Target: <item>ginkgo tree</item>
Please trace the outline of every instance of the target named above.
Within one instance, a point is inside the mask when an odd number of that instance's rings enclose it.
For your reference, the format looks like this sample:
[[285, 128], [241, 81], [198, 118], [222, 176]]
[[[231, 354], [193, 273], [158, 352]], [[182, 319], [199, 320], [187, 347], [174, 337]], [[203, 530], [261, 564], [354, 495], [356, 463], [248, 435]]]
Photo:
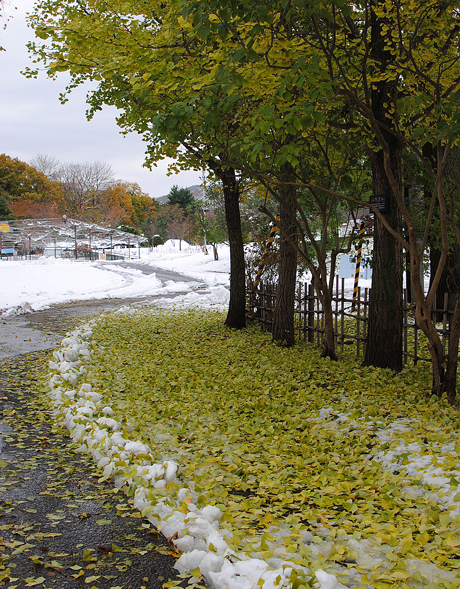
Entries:
[[[238, 50], [233, 54], [235, 39], [210, 47], [206, 32], [199, 29], [196, 35], [194, 17], [185, 18], [181, 12], [182, 5], [173, 1], [156, 5], [151, 2], [147, 13], [145, 4], [133, 1], [120, 6], [110, 3], [72, 4], [45, 0], [39, 4], [31, 22], [43, 44], [30, 44], [38, 60], [44, 62], [51, 77], [66, 69], [72, 74], [70, 89], [88, 79], [98, 79], [98, 88], [89, 95], [90, 116], [105, 104], [116, 105], [121, 111], [117, 123], [127, 132], [132, 131], [143, 134], [147, 144], [148, 162], [153, 163], [164, 157], [176, 158], [178, 167], [208, 166], [223, 183], [231, 256], [231, 290], [227, 325], [240, 328], [245, 323], [244, 262], [240, 215], [238, 204], [240, 187], [239, 171], [249, 175], [263, 174], [281, 179], [285, 189], [275, 191], [281, 210], [281, 263], [273, 325], [273, 338], [289, 345], [294, 344], [294, 300], [298, 253], [304, 256], [308, 250], [306, 246], [299, 249], [296, 234], [305, 235], [305, 230], [296, 221], [298, 206], [293, 185], [299, 181], [299, 173], [305, 182], [306, 158], [325, 159], [319, 148], [312, 156], [310, 133], [304, 133], [304, 125], [323, 120], [324, 114], [312, 104], [303, 114], [295, 106], [296, 94], [286, 90], [286, 81], [268, 80], [275, 88], [273, 100], [267, 101], [270, 89], [262, 83], [264, 67], [246, 68], [245, 56]], [[332, 323], [331, 290], [332, 280], [328, 281], [324, 241], [316, 250], [319, 265], [311, 265], [315, 273], [315, 284], [322, 300], [327, 328], [323, 354], [335, 357]], [[324, 205], [323, 222], [327, 224], [330, 202]], [[303, 224], [308, 223], [308, 215], [302, 215]], [[307, 228], [308, 239], [312, 239], [312, 232]]]
[[[433, 367], [433, 392], [438, 395], [446, 392], [451, 400], [455, 395], [455, 379], [460, 309], [457, 305], [452, 323], [449, 356], [445, 358], [439, 337], [431, 320], [431, 307], [449, 248], [449, 243], [458, 233], [456, 219], [455, 198], [446, 199], [443, 190], [445, 166], [450, 148], [458, 142], [460, 74], [458, 48], [460, 6], [458, 2], [446, 3], [433, 0], [415, 1], [365, 0], [351, 4], [338, 0], [315, 1], [297, 0], [292, 2], [212, 1], [186, 2], [182, 13], [194, 26], [197, 36], [221, 40], [222, 46], [241, 64], [240, 77], [257, 73], [264, 93], [287, 101], [296, 95], [294, 112], [299, 113], [297, 124], [307, 132], [312, 122], [301, 118], [314, 112], [320, 118], [318, 109], [325, 108], [324, 119], [350, 136], [357, 133], [365, 140], [367, 155], [372, 165], [374, 194], [381, 197], [385, 207], [379, 208], [367, 202], [375, 216], [373, 289], [369, 325], [369, 335], [365, 362], [398, 370], [402, 367], [401, 337], [402, 310], [402, 247], [410, 252], [412, 285], [416, 298], [416, 320], [428, 338]], [[401, 158], [403, 150], [411, 150], [424, 165], [432, 179], [433, 191], [424, 211], [415, 204], [405, 202], [401, 182]], [[426, 297], [420, 268], [435, 218], [442, 241], [440, 261], [429, 292]], [[429, 143], [436, 148], [435, 166], [424, 156], [422, 146]], [[342, 121], [328, 121], [330, 103], [341, 109]], [[306, 182], [308, 188], [325, 191], [324, 183], [314, 184]], [[265, 125], [284, 124], [266, 117]], [[336, 191], [335, 195], [346, 200], [348, 195]], [[402, 222], [407, 226], [407, 237], [403, 237]]]
[[[150, 135], [149, 150], [152, 161], [170, 155], [179, 157], [179, 165], [190, 165], [191, 160], [205, 162], [232, 176], [224, 184], [238, 185], [237, 170], [261, 173], [254, 164], [272, 162], [276, 173], [269, 176], [270, 184], [284, 185], [293, 196], [293, 187], [306, 187], [360, 206], [369, 205], [376, 217], [373, 295], [365, 363], [398, 369], [402, 367], [401, 336], [402, 246], [410, 252], [417, 321], [428, 338], [433, 362], [433, 392], [439, 395], [446, 391], [451, 399], [455, 392], [457, 314], [454, 318], [447, 370], [440, 340], [430, 320], [430, 307], [456, 225], [455, 198], [446, 201], [443, 191], [443, 174], [450, 146], [456, 144], [458, 133], [458, 3], [423, 1], [364, 0], [350, 5], [341, 0], [277, 2], [226, 1], [143, 3], [132, 0], [117, 6], [109, 2], [72, 3], [43, 0], [30, 20], [43, 43], [30, 46], [39, 60], [46, 64], [50, 76], [64, 70], [72, 73], [71, 87], [91, 78], [101, 82], [92, 102], [93, 110], [110, 103], [124, 109], [118, 121], [124, 128]], [[305, 141], [316, 121], [343, 131], [344, 143], [352, 136], [351, 146], [363, 140], [372, 168], [375, 195], [386, 195], [386, 211], [317, 180], [315, 184], [298, 170], [311, 166]], [[432, 176], [434, 189], [425, 215], [405, 203], [401, 187], [401, 155], [404, 148], [414, 152]], [[432, 228], [437, 218], [442, 238], [441, 258], [430, 291], [425, 298], [419, 270]], [[437, 150], [436, 167], [431, 166], [419, 147], [430, 142]], [[282, 180], [276, 178], [282, 168], [290, 172]], [[408, 227], [407, 238], [402, 235], [402, 218]], [[292, 195], [280, 204], [293, 203]], [[252, 128], [255, 111], [259, 120]]]
[[[207, 23], [205, 17], [205, 5], [192, 5], [182, 10], [189, 38], [199, 43], [204, 41], [220, 49], [213, 54], [215, 65], [215, 84], [219, 86], [226, 101], [239, 100], [244, 106], [238, 113], [238, 122], [245, 130], [243, 142], [232, 156], [239, 158], [234, 164], [264, 184], [278, 202], [281, 214], [279, 224], [282, 236], [280, 257], [281, 263], [273, 321], [273, 337], [291, 346], [294, 341], [294, 304], [297, 255], [305, 260], [314, 278], [314, 284], [322, 305], [325, 327], [322, 355], [336, 358], [332, 306], [332, 288], [337, 256], [348, 249], [353, 238], [353, 231], [347, 240], [337, 240], [330, 264], [327, 235], [332, 213], [338, 202], [335, 196], [317, 192], [305, 208], [297, 196], [297, 188], [307, 182], [327, 180], [325, 186], [337, 189], [346, 175], [353, 170], [359, 150], [363, 151], [363, 145], [357, 136], [345, 143], [338, 129], [334, 134], [326, 124], [326, 113], [340, 125], [343, 118], [341, 111], [333, 101], [318, 100], [312, 95], [309, 100], [299, 104], [303, 82], [299, 79], [300, 63], [284, 51], [282, 37], [278, 35], [272, 44], [265, 30], [255, 31], [245, 22], [235, 27], [229, 26], [217, 15], [209, 14]], [[273, 63], [268, 65], [258, 56], [279, 40], [282, 44], [274, 51]], [[322, 219], [319, 239], [311, 227], [310, 215]]]
[[[232, 327], [243, 327], [245, 323], [245, 288], [244, 255], [239, 208], [239, 181], [236, 170], [228, 163], [228, 140], [234, 131], [227, 107], [220, 110], [218, 93], [200, 91], [209, 86], [206, 53], [195, 51], [192, 60], [189, 48], [182, 38], [182, 26], [178, 20], [179, 13], [173, 2], [166, 3], [133, 1], [120, 4], [116, 2], [58, 2], [45, 0], [38, 3], [30, 21], [43, 44], [33, 43], [29, 46], [38, 60], [43, 62], [50, 77], [67, 70], [72, 77], [68, 90], [87, 80], [97, 80], [99, 85], [89, 98], [90, 106], [89, 116], [105, 104], [115, 105], [122, 110], [117, 122], [126, 132], [133, 131], [143, 134], [148, 146], [147, 162], [151, 164], [165, 157], [176, 158], [176, 167], [210, 168], [223, 184], [231, 253], [231, 280], [229, 312], [226, 323]], [[217, 101], [215, 108], [208, 107]]]
[[[454, 2], [448, 4], [430, 0], [423, 2], [382, 0], [377, 2], [362, 2], [357, 7], [347, 6], [333, 8], [334, 3], [326, 3], [329, 15], [311, 16], [310, 23], [316, 31], [312, 44], [326, 60], [328, 75], [336, 93], [355, 115], [353, 122], [367, 138], [369, 155], [373, 168], [375, 194], [385, 194], [387, 198], [387, 211], [377, 212], [376, 236], [388, 244], [378, 250], [383, 260], [377, 267], [381, 269], [398, 261], [401, 245], [410, 253], [412, 287], [416, 302], [416, 321], [428, 339], [433, 369], [433, 393], [440, 395], [445, 392], [451, 401], [455, 397], [460, 311], [458, 303], [452, 320], [449, 351], [446, 357], [431, 317], [432, 305], [449, 249], [449, 243], [458, 232], [457, 214], [455, 198], [446, 199], [444, 171], [451, 146], [458, 142], [460, 115], [458, 99], [460, 87], [460, 64], [458, 52], [460, 3]], [[413, 152], [423, 164], [432, 180], [432, 192], [424, 210], [419, 202], [406, 202], [401, 185], [401, 154], [403, 149]], [[441, 235], [441, 258], [426, 297], [421, 269], [430, 234], [435, 226]], [[428, 144], [435, 146], [435, 162], [424, 156], [422, 146]], [[406, 237], [401, 233], [401, 218], [407, 227]], [[374, 334], [371, 315], [369, 331]], [[389, 285], [386, 279], [381, 285], [388, 289]], [[375, 346], [367, 346], [376, 353]]]
[[[329, 70], [328, 59], [317, 36], [328, 31], [330, 20], [334, 18], [335, 3], [300, 0], [293, 2], [211, 2], [185, 2], [182, 13], [193, 25], [197, 36], [205, 37], [219, 43], [226, 58], [219, 54], [218, 73], [232, 67], [235, 92], [241, 87], [264, 98], [265, 106], [258, 111], [258, 127], [267, 134], [292, 133], [295, 141], [288, 142], [273, 158], [276, 164], [281, 165], [286, 161], [298, 168], [310, 168], [312, 161], [303, 149], [305, 138], [318, 123], [326, 123], [343, 132], [344, 137], [343, 146], [348, 142], [352, 150], [359, 141], [363, 141], [362, 128], [365, 118], [347, 103], [337, 90], [338, 83]], [[374, 281], [376, 295], [372, 304], [367, 351], [379, 351], [368, 363], [400, 370], [402, 366], [402, 250], [395, 237], [376, 222]], [[267, 155], [266, 142], [251, 134], [245, 144], [249, 151]], [[315, 186], [302, 172], [301, 178], [291, 179], [285, 185], [307, 185], [314, 190], [329, 189], [327, 180]], [[394, 206], [386, 213], [387, 221], [398, 233], [401, 225], [399, 210]], [[376, 164], [374, 168], [375, 189], [377, 194], [384, 192], [376, 180], [383, 167]], [[348, 21], [354, 22], [349, 8], [344, 7]], [[394, 161], [400, 161], [401, 148], [398, 155], [393, 149]], [[333, 39], [326, 47], [335, 47]], [[355, 125], [352, 112], [359, 121]], [[368, 147], [368, 157], [374, 152]], [[341, 34], [345, 36], [349, 33], [342, 29]], [[322, 18], [325, 24], [316, 24]], [[359, 24], [360, 13], [356, 18]]]
[[[105, 3], [93, 3], [90, 7], [43, 1], [38, 8], [40, 12], [31, 19], [37, 35], [45, 40], [44, 46], [31, 45], [39, 60], [47, 64], [49, 74], [54, 75], [62, 70], [69, 70], [73, 78], [69, 88], [88, 79], [99, 79], [99, 85], [89, 98], [91, 115], [105, 104], [113, 104], [122, 110], [117, 122], [126, 130], [142, 133], [147, 141], [148, 161], [152, 163], [164, 157], [176, 157], [178, 167], [207, 166], [222, 181], [231, 253], [231, 294], [227, 326], [242, 327], [245, 321], [245, 290], [244, 261], [240, 216], [238, 204], [240, 183], [237, 170], [241, 168], [241, 145], [249, 135], [246, 112], [251, 97], [225, 92], [225, 72], [216, 76], [214, 61], [218, 56], [209, 55], [208, 47], [185, 35], [194, 28], [183, 18], [174, 3], [159, 5], [153, 19], [144, 15], [145, 6], [133, 2], [121, 7], [110, 6]], [[296, 251], [287, 241], [281, 247], [287, 254], [281, 268], [290, 269], [281, 276], [274, 331], [282, 341], [289, 328], [289, 344], [293, 343], [293, 302], [296, 268]], [[283, 288], [289, 281], [289, 301], [283, 297]], [[81, 35], [91, 29], [91, 34], [85, 39], [83, 48]], [[290, 164], [286, 161], [283, 169], [289, 170]], [[141, 17], [144, 24], [139, 27]]]

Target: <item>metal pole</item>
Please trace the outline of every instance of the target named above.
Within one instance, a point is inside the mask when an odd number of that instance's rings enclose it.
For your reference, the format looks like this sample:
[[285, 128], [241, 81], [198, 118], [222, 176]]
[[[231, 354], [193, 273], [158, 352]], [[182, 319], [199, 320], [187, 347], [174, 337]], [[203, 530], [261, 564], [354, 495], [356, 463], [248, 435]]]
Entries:
[[54, 248], [55, 260], [57, 257], [56, 241], [56, 238], [54, 238]]
[[359, 235], [358, 249], [357, 254], [355, 274], [353, 296], [353, 301], [351, 309], [351, 312], [355, 312], [356, 308], [356, 304], [358, 288], [360, 269], [362, 249], [362, 244], [363, 240], [364, 230], [365, 223], [362, 221], [360, 226]]
[[75, 243], [75, 259], [78, 259], [78, 253], [77, 246], [78, 248], [77, 239], [77, 227], [78, 226], [74, 225]]
[[130, 238], [128, 238], [128, 243], [129, 255], [129, 259], [131, 258], [130, 253]]
[[28, 242], [29, 242], [28, 246], [29, 252], [29, 260], [31, 260], [31, 237], [29, 234], [28, 238]]

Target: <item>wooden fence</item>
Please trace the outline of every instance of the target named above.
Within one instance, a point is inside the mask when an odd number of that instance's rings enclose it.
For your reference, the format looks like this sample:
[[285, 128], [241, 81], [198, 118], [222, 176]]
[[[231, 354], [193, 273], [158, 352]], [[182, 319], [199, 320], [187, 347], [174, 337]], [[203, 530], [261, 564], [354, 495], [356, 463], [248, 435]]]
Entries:
[[[337, 277], [333, 288], [333, 311], [335, 335], [338, 349], [342, 354], [347, 346], [355, 346], [357, 356], [364, 356], [367, 336], [370, 288], [358, 288], [357, 298], [353, 311], [352, 288], [347, 292], [345, 288], [345, 280]], [[320, 302], [312, 284], [300, 283], [296, 287], [295, 310], [295, 329], [299, 338], [320, 345], [324, 332], [324, 316]], [[403, 295], [403, 351], [404, 363], [411, 359], [416, 363], [420, 361], [431, 361], [426, 345], [426, 338], [414, 320], [414, 305], [408, 302], [406, 289]], [[246, 293], [249, 318], [261, 323], [263, 329], [270, 331], [276, 296], [276, 286], [261, 283], [255, 288], [252, 282], [248, 282]], [[432, 320], [440, 336], [446, 354], [449, 337], [449, 326], [453, 312], [449, 310], [448, 294], [445, 295], [443, 309], [432, 308]]]

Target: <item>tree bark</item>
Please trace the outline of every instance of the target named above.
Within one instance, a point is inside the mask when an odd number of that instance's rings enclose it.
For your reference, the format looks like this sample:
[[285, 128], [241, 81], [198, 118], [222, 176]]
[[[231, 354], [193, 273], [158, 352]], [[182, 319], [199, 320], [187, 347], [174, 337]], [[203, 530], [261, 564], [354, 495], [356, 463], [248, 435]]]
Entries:
[[237, 180], [235, 170], [229, 167], [218, 172], [214, 170], [222, 182], [224, 196], [225, 214], [230, 246], [230, 298], [228, 311], [225, 323], [227, 327], [238, 329], [244, 328], [246, 324], [246, 296], [245, 292], [246, 286], [244, 248], [239, 203], [239, 181]]
[[281, 236], [280, 246], [279, 278], [277, 287], [275, 307], [273, 316], [272, 339], [290, 347], [294, 345], [294, 314], [297, 267], [297, 251], [284, 236], [289, 236], [291, 240], [297, 241], [297, 229], [295, 223], [296, 208], [293, 200], [290, 195], [295, 188], [287, 187], [285, 197], [280, 205], [280, 219], [279, 223]]
[[[364, 364], [391, 369], [398, 372], [402, 369], [402, 322], [403, 318], [402, 305], [402, 248], [398, 241], [390, 234], [379, 220], [375, 217], [372, 287], [370, 297], [368, 335]], [[397, 232], [401, 233], [401, 217], [385, 165], [385, 155], [389, 159], [393, 178], [399, 185], [401, 181], [402, 141], [389, 130], [394, 124], [387, 110], [392, 103], [395, 90], [395, 83], [382, 81], [371, 92], [372, 110], [376, 121], [386, 125], [380, 129], [386, 144], [385, 149], [381, 147], [378, 152], [371, 152], [371, 157], [374, 194], [379, 195], [383, 194], [387, 195], [388, 208], [384, 215], [390, 226]], [[385, 51], [381, 29], [382, 23], [373, 13], [371, 27], [372, 54], [384, 70], [386, 61], [392, 57]]]
[[327, 284], [327, 276], [324, 281], [326, 283], [323, 287], [323, 295], [322, 302], [324, 317], [324, 335], [322, 345], [322, 350], [321, 357], [328, 357], [332, 360], [337, 360], [336, 349], [336, 340], [333, 319], [333, 312], [331, 292]]
[[455, 305], [453, 317], [450, 323], [450, 331], [449, 344], [447, 358], [447, 366], [443, 386], [443, 392], [447, 393], [447, 398], [450, 403], [455, 402], [456, 392], [458, 358], [458, 349], [460, 337], [460, 297], [457, 295], [457, 300]]
[[[436, 291], [436, 299], [435, 306], [438, 311], [444, 309], [444, 301], [445, 293], [449, 295], [460, 293], [460, 247], [458, 243], [451, 243], [449, 251], [442, 275]], [[441, 256], [441, 251], [437, 248], [432, 246], [430, 249], [430, 287], [432, 279], [436, 272]], [[455, 304], [454, 298], [450, 295], [449, 299], [449, 311], [453, 311]], [[437, 313], [436, 320], [443, 321], [443, 311]]]

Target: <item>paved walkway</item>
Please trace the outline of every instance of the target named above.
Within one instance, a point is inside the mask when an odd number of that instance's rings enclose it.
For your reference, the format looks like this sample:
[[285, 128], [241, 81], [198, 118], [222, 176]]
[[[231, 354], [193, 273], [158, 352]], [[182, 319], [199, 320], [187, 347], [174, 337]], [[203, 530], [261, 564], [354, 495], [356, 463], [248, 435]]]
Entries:
[[[0, 543], [3, 553], [3, 564], [0, 568], [0, 582], [11, 589], [30, 587], [44, 588], [159, 589], [171, 579], [175, 585], [182, 580], [174, 570], [174, 553], [166, 540], [134, 509], [126, 496], [120, 492], [115, 495], [111, 483], [98, 483], [100, 474], [90, 460], [75, 451], [69, 437], [52, 422], [45, 402], [37, 393], [37, 374], [46, 364], [44, 351], [57, 345], [76, 318], [95, 314], [127, 304], [147, 301], [143, 299], [114, 299], [71, 303], [17, 317], [0, 318]], [[182, 579], [183, 586], [187, 586], [188, 579]]]

